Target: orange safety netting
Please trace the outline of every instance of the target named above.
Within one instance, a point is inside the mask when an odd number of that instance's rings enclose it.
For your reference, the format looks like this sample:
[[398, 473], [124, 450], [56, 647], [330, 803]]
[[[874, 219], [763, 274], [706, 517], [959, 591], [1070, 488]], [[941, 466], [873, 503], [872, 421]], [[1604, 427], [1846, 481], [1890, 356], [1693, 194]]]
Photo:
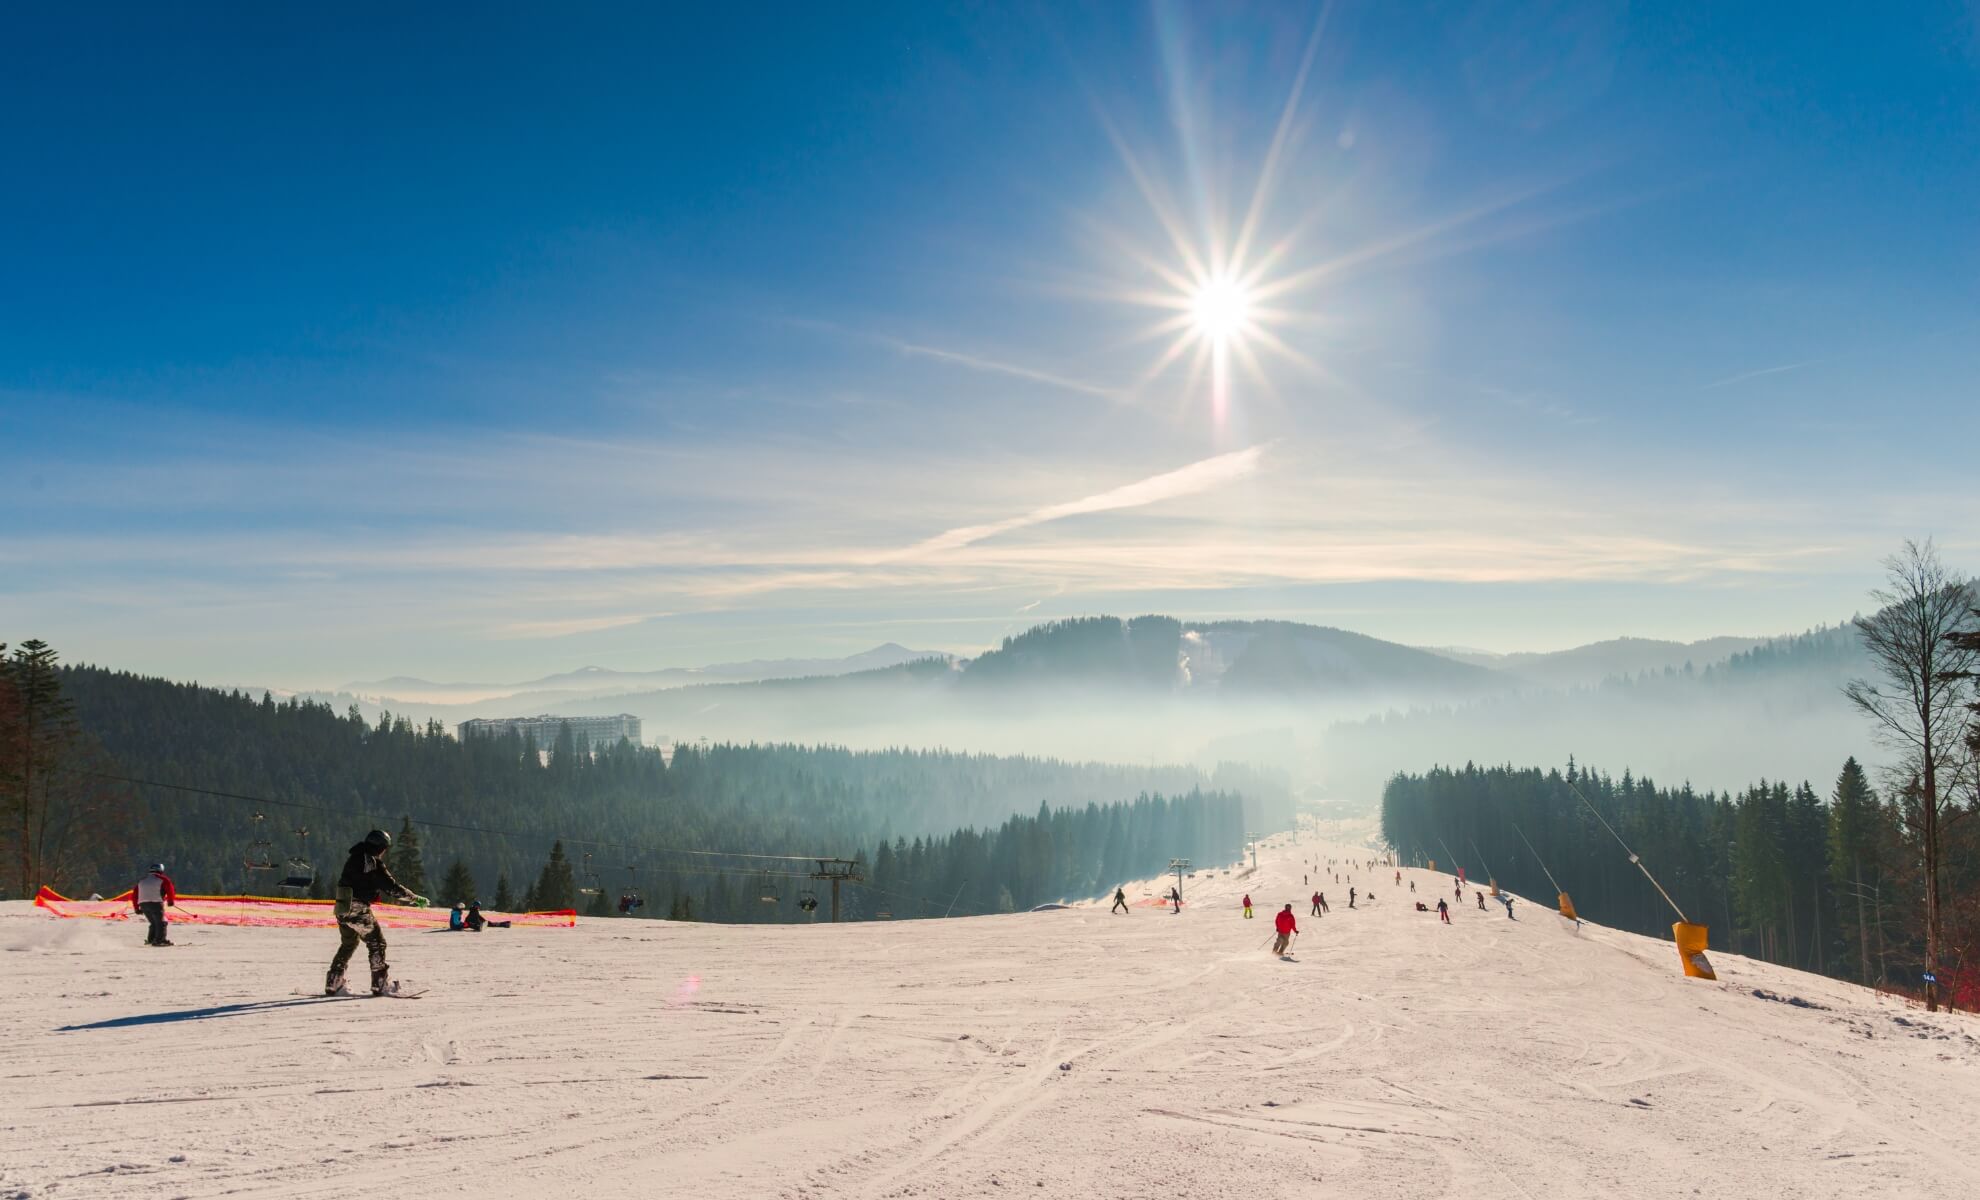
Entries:
[[[304, 928], [324, 928], [336, 926], [333, 901], [251, 896], [180, 895], [167, 913], [169, 921], [199, 924]], [[33, 902], [57, 917], [109, 919], [135, 918], [130, 891], [106, 900], [70, 900], [43, 886]], [[386, 928], [427, 929], [448, 927], [450, 909], [377, 904], [371, 907], [380, 924]], [[491, 921], [510, 921], [516, 927], [573, 927], [577, 916], [574, 909], [502, 914], [485, 908], [481, 912]]]

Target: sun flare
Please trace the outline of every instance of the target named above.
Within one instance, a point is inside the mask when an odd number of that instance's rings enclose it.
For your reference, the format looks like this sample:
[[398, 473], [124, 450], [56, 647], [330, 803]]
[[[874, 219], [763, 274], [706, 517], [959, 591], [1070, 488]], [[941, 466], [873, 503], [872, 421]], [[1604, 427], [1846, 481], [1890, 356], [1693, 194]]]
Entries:
[[1190, 312], [1195, 333], [1213, 344], [1223, 344], [1243, 335], [1249, 327], [1251, 316], [1251, 296], [1240, 281], [1227, 277], [1218, 277], [1203, 281], [1191, 297]]

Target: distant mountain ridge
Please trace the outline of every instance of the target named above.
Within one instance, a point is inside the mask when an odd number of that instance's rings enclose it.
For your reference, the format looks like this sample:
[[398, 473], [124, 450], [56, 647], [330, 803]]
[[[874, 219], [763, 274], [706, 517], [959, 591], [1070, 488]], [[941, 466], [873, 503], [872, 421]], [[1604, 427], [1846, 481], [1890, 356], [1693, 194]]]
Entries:
[[1442, 648], [1428, 651], [1444, 657], [1515, 676], [1522, 681], [1552, 687], [1569, 687], [1598, 683], [1605, 679], [1681, 668], [1688, 663], [1699, 670], [1776, 640], [1762, 637], [1721, 636], [1688, 643], [1647, 638], [1621, 637], [1552, 652], [1518, 652], [1503, 654], [1457, 648]]
[[940, 652], [915, 650], [890, 642], [843, 658], [801, 658], [765, 659], [630, 672], [595, 665], [517, 683], [469, 683], [437, 682], [405, 676], [343, 684], [337, 691], [376, 701], [398, 700], [419, 703], [463, 703], [510, 698], [530, 698], [542, 702], [603, 693], [657, 690], [715, 682], [749, 682], [785, 678], [844, 675], [896, 666], [919, 659], [948, 657]]

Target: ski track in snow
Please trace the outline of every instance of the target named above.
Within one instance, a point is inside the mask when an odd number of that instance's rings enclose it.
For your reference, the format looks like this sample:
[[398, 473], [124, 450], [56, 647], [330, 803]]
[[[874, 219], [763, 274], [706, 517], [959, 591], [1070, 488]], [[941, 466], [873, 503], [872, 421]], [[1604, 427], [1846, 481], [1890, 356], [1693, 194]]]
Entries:
[[[1448, 876], [1354, 872], [1374, 903], [1308, 918], [1303, 862], [1369, 853], [1308, 837], [1266, 845], [1256, 875], [1202, 874], [1186, 882], [1184, 914], [1142, 907], [1115, 917], [1104, 900], [1063, 911], [953, 920], [801, 927], [586, 920], [576, 929], [393, 935], [394, 973], [431, 991], [417, 1004], [322, 1002], [290, 994], [320, 978], [336, 940], [328, 932], [183, 926], [170, 954], [143, 949], [139, 924], [58, 921], [17, 902], [0, 907], [0, 1198], [535, 1194], [833, 1197], [1338, 1197], [1896, 1197], [1980, 1195], [1980, 1149], [1964, 1131], [1980, 1108], [1980, 1018], [1928, 1014], [1860, 988], [1716, 952], [1719, 983], [1684, 980], [1670, 944], [1562, 920], [1540, 905], [1454, 909], [1452, 927], [1412, 910], [1409, 878], [1426, 898], [1447, 894]], [[1292, 899], [1303, 931], [1293, 963], [1267, 953], [1273, 911]], [[1756, 988], [1826, 1006], [1807, 1010], [1752, 995]], [[1237, 915], [1244, 891], [1261, 901], [1254, 922]]]

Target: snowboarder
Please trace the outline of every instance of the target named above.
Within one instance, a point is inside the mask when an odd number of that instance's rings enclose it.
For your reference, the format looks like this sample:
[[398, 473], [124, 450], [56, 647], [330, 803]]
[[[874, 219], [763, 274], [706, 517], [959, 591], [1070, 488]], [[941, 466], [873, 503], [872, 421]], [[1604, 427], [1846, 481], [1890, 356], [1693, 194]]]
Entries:
[[352, 846], [337, 883], [334, 909], [340, 932], [340, 944], [326, 976], [325, 994], [336, 994], [344, 989], [346, 968], [360, 941], [367, 945], [373, 994], [382, 994], [389, 990], [389, 968], [385, 955], [387, 944], [371, 906], [383, 895], [391, 895], [423, 908], [428, 901], [407, 889], [390, 874], [383, 859], [391, 844], [390, 834], [374, 828], [360, 842]]
[[1297, 935], [1298, 931], [1291, 903], [1286, 903], [1283, 909], [1275, 918], [1276, 937], [1272, 953], [1283, 956], [1287, 953], [1291, 938]]
[[1130, 916], [1125, 895], [1124, 888], [1117, 887], [1112, 912], [1116, 912]]
[[511, 927], [512, 922], [508, 921], [490, 922], [481, 912], [478, 901], [470, 901], [464, 922], [464, 926], [468, 931], [479, 932], [485, 927], [502, 928], [507, 928]]
[[1450, 924], [1449, 908], [1448, 902], [1440, 898], [1437, 905], [1437, 910], [1443, 923]]
[[449, 916], [449, 923], [448, 927], [450, 931], [463, 931], [465, 927], [465, 914], [464, 905], [459, 901], [455, 901], [452, 906]]
[[1477, 906], [1480, 911], [1486, 911], [1484, 893], [1480, 892], [1473, 892], [1477, 899]]
[[1242, 901], [1243, 915], [1245, 919], [1253, 919], [1253, 910], [1252, 901], [1249, 895], [1245, 894]]
[[167, 924], [164, 913], [165, 906], [176, 907], [176, 891], [173, 882], [165, 873], [165, 864], [161, 862], [153, 865], [146, 874], [137, 881], [131, 892], [133, 910], [146, 918], [149, 924], [146, 946], [173, 946], [167, 935]]
[[1180, 898], [1179, 889], [1172, 886], [1169, 892], [1169, 898], [1173, 906], [1173, 914], [1179, 915], [1180, 907]]

